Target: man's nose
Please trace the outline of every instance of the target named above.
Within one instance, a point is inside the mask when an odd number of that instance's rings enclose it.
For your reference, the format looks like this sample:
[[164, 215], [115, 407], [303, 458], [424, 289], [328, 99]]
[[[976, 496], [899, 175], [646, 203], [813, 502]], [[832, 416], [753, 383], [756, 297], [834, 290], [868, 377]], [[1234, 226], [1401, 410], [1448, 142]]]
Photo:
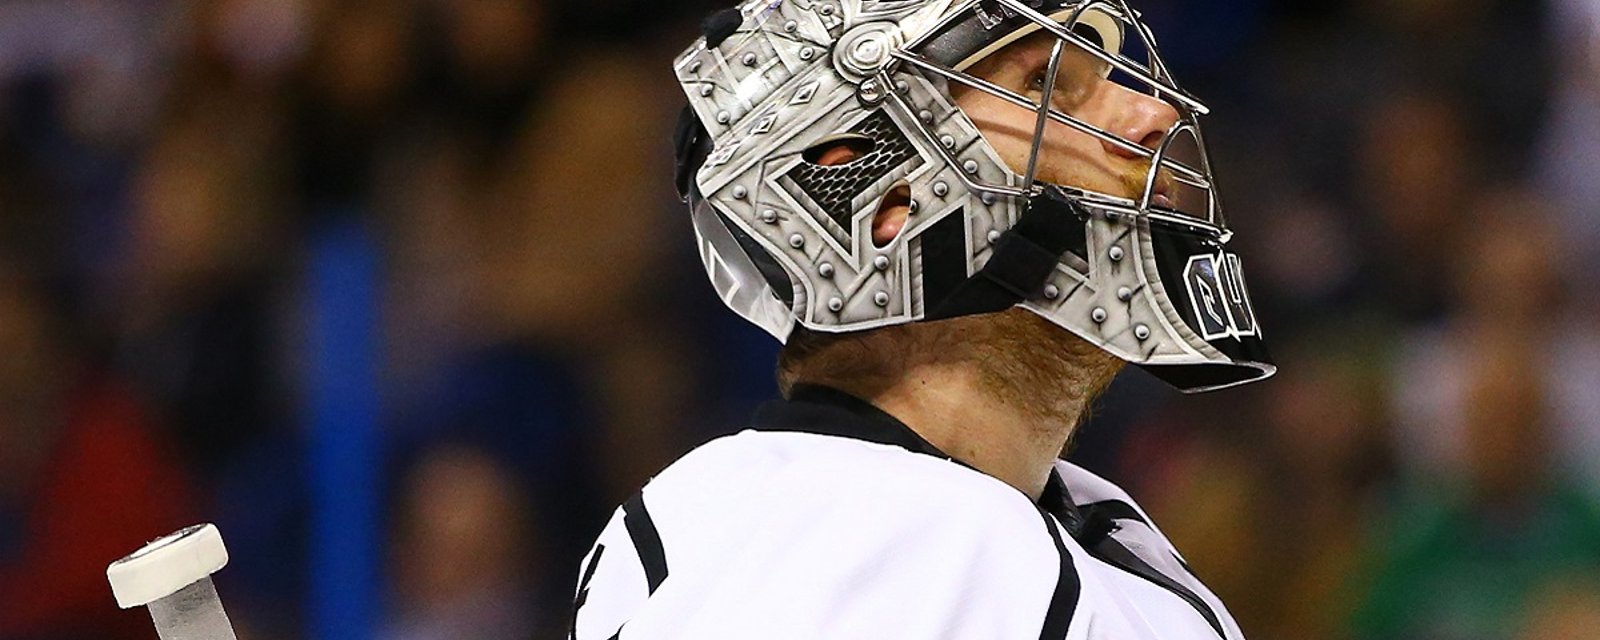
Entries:
[[[1154, 96], [1138, 92], [1106, 79], [1107, 88], [1101, 93], [1105, 100], [1110, 123], [1106, 131], [1153, 150], [1159, 146], [1165, 136], [1179, 120], [1179, 114], [1170, 104]], [[1106, 141], [1101, 141], [1108, 153], [1132, 159], [1140, 159], [1140, 155], [1133, 151]]]

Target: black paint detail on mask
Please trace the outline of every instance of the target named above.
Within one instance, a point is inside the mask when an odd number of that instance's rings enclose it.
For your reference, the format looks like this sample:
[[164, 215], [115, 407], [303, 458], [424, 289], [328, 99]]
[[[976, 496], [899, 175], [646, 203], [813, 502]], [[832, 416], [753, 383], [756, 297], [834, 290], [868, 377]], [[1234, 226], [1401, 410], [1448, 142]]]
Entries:
[[789, 172], [789, 178], [836, 223], [848, 233], [852, 230], [851, 220], [854, 216], [853, 201], [897, 169], [919, 156], [909, 140], [886, 112], [878, 111], [861, 122], [851, 133], [871, 139], [875, 145], [870, 152], [850, 163], [836, 166], [824, 166], [804, 161]]
[[794, 293], [793, 284], [786, 271], [760, 243], [718, 212], [718, 218], [734, 237], [740, 247], [755, 265], [776, 296], [792, 310], [794, 305]]
[[738, 8], [728, 8], [709, 15], [702, 23], [702, 29], [707, 41], [707, 49], [713, 49], [719, 47], [729, 37], [736, 33], [743, 22], [743, 16]]
[[710, 138], [692, 107], [686, 105], [681, 111], [675, 130], [673, 141], [675, 154], [675, 185], [681, 199], [687, 200], [691, 192], [695, 175], [704, 163], [712, 150]]
[[964, 209], [958, 209], [940, 220], [918, 236], [921, 252], [923, 299], [926, 308], [936, 308], [958, 288], [968, 277], [969, 252], [967, 245], [967, 223]]

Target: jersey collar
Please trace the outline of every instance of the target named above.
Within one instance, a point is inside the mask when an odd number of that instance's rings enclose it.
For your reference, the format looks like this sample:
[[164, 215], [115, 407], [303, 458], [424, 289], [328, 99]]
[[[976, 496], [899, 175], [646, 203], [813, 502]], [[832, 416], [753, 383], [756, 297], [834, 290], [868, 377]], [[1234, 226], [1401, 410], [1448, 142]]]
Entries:
[[755, 415], [753, 428], [760, 431], [801, 432], [841, 437], [900, 447], [910, 451], [961, 463], [924, 439], [901, 421], [868, 402], [833, 388], [815, 385], [795, 385], [788, 400], [775, 400], [762, 405]]
[[[972, 468], [928, 442], [907, 425], [869, 402], [833, 388], [817, 385], [795, 385], [788, 400], [775, 400], [762, 405], [755, 414], [753, 429], [761, 431], [801, 432], [847, 438], [900, 447], [912, 452], [932, 456]], [[1083, 520], [1064, 482], [1056, 471], [1052, 470], [1037, 505], [1060, 518], [1070, 531], [1076, 533]]]

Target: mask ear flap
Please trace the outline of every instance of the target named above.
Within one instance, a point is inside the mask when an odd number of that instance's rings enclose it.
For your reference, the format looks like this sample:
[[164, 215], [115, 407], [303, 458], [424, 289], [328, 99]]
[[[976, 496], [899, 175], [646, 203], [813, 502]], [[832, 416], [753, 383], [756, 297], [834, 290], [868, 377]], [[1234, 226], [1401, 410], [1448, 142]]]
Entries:
[[692, 222], [702, 258], [714, 288], [727, 306], [736, 313], [765, 330], [782, 342], [787, 340], [795, 325], [794, 306], [795, 289], [781, 266], [757, 242], [720, 214], [712, 204], [701, 199], [698, 188], [694, 188], [689, 197]]
[[711, 152], [712, 144], [708, 134], [699, 120], [692, 107], [686, 105], [680, 114], [674, 136], [674, 145], [676, 156], [675, 184], [680, 198], [687, 200], [690, 195], [695, 175]]

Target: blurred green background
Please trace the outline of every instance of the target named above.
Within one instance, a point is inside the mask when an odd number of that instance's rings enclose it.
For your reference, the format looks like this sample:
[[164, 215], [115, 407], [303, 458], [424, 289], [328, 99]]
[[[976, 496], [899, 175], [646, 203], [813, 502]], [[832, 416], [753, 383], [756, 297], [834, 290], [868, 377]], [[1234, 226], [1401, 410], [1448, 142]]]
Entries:
[[[0, 640], [155, 638], [145, 613], [116, 611], [103, 567], [153, 537], [197, 521], [219, 523], [234, 558], [217, 583], [244, 639], [563, 638], [578, 560], [614, 506], [684, 450], [739, 428], [754, 406], [772, 395], [773, 342], [726, 311], [704, 283], [685, 211], [670, 188], [670, 127], [682, 102], [668, 65], [718, 3], [632, 0], [0, 0]], [[1255, 639], [1600, 639], [1600, 40], [1600, 0], [1147, 0], [1139, 3], [1177, 77], [1215, 108], [1207, 134], [1280, 376], [1257, 387], [1184, 398], [1134, 370], [1120, 378], [1080, 441], [1073, 459], [1122, 483], [1141, 501]]]

